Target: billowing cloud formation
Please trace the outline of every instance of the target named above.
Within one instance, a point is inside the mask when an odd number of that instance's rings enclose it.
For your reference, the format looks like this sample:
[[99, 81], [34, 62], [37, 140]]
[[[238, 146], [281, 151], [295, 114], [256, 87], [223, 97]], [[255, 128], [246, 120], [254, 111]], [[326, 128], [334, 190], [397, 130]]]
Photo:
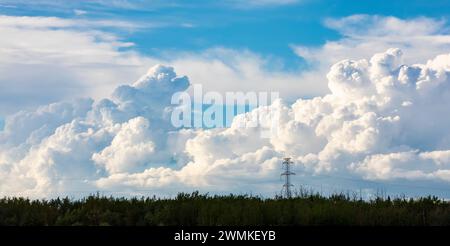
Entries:
[[[186, 90], [190, 84], [187, 78], [177, 76], [172, 68], [161, 66], [152, 67], [146, 75], [133, 84], [117, 87], [111, 98], [96, 102], [86, 99], [48, 105], [31, 112], [23, 112], [7, 117], [4, 131], [0, 132], [0, 194], [6, 195], [51, 196], [65, 194], [83, 194], [98, 190], [138, 194], [145, 193], [172, 194], [177, 191], [198, 189], [213, 192], [246, 192], [271, 194], [279, 190], [280, 160], [285, 155], [293, 157], [298, 178], [294, 182], [306, 181], [315, 176], [326, 175], [337, 177], [380, 183], [393, 181], [404, 186], [403, 191], [412, 191], [411, 182], [429, 187], [428, 193], [449, 185], [450, 181], [450, 107], [450, 54], [440, 55], [424, 64], [405, 65], [402, 60], [403, 52], [398, 49], [389, 49], [385, 52], [376, 54], [369, 59], [340, 61], [333, 65], [327, 75], [330, 94], [312, 99], [300, 99], [290, 106], [279, 99], [271, 105], [236, 117], [228, 129], [174, 129], [170, 123], [170, 98], [174, 92]], [[268, 108], [279, 112], [279, 122], [276, 134], [267, 139], [260, 138], [260, 129], [256, 127], [240, 127], [255, 117], [266, 114]], [[448, 189], [439, 194], [450, 196]], [[375, 185], [361, 188], [374, 189]]]
[[126, 85], [118, 87], [114, 92], [111, 99], [105, 99], [95, 103], [90, 99], [81, 99], [70, 102], [57, 103], [42, 107], [33, 112], [22, 111], [7, 118], [4, 130], [0, 134], [0, 141], [2, 148], [0, 159], [2, 181], [0, 187], [2, 193], [7, 194], [32, 195], [43, 195], [80, 189], [93, 189], [91, 181], [103, 176], [123, 172], [137, 172], [154, 164], [161, 165], [166, 164], [172, 149], [167, 147], [168, 133], [171, 128], [170, 122], [163, 116], [170, 113], [170, 98], [174, 92], [186, 90], [189, 85], [187, 77], [177, 77], [171, 67], [155, 66], [144, 76], [131, 86]]
[[370, 57], [372, 54], [382, 52], [392, 47], [400, 48], [404, 53], [403, 59], [407, 64], [423, 63], [427, 60], [440, 54], [448, 52], [450, 48], [450, 35], [447, 22], [443, 20], [422, 17], [407, 19], [402, 19], [391, 16], [363, 15], [352, 15], [347, 17], [332, 19], [328, 19], [324, 22], [325, 26], [339, 33], [342, 37], [336, 40], [332, 40], [326, 41], [323, 45], [315, 47], [296, 45], [292, 46], [296, 54], [304, 58], [314, 68], [304, 72], [301, 77], [301, 81], [306, 84], [315, 84], [316, 88], [322, 85], [322, 91], [326, 91], [328, 82], [323, 75], [327, 73], [330, 66], [344, 59], [353, 59], [357, 60]]

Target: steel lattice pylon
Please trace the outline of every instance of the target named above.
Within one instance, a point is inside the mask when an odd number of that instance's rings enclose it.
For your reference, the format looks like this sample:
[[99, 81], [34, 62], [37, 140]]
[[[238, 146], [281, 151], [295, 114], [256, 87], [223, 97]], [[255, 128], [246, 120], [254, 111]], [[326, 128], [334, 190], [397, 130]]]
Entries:
[[291, 158], [287, 157], [288, 158], [283, 158], [282, 167], [282, 168], [284, 171], [285, 172], [281, 173], [281, 176], [285, 176], [285, 183], [283, 186], [282, 192], [282, 196], [286, 198], [290, 198], [292, 197], [291, 188], [293, 185], [291, 184], [290, 175], [295, 175], [295, 173], [290, 171], [290, 165], [294, 164], [293, 163], [291, 160]]

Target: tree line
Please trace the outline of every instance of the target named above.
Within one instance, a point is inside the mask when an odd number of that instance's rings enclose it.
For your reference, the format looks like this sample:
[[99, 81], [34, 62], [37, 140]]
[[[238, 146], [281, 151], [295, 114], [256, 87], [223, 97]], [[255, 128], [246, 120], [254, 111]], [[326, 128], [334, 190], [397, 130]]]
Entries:
[[17, 197], [7, 197], [0, 199], [0, 225], [7, 225], [32, 226], [36, 225], [53, 226], [82, 226], [86, 225], [101, 226], [135, 226], [206, 225], [344, 225], [370, 226], [375, 225], [425, 226], [450, 225], [450, 202], [431, 196], [414, 199], [410, 198], [378, 198], [370, 200], [366, 200], [345, 194], [336, 194], [326, 197], [316, 193], [302, 192], [289, 199], [278, 197], [272, 198], [244, 195], [211, 195], [195, 192], [191, 193], [180, 193], [174, 198], [140, 197], [129, 198], [107, 197], [96, 194], [80, 199], [59, 198], [47, 200], [35, 200]]

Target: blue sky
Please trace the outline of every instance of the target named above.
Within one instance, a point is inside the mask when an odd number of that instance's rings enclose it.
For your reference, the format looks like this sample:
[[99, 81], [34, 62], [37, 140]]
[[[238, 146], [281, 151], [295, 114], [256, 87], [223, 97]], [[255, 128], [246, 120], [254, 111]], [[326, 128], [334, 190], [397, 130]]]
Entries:
[[[93, 190], [112, 190], [129, 195], [150, 190], [163, 195], [195, 189], [208, 192], [234, 192], [272, 195], [280, 189], [279, 163], [285, 154], [294, 157], [297, 176], [293, 180], [296, 185], [338, 191], [363, 191], [369, 197], [381, 188], [395, 195], [404, 194], [412, 196], [430, 194], [450, 198], [450, 116], [450, 46], [450, 1], [389, 1], [233, 0], [211, 1], [111, 0], [72, 1], [54, 0], [0, 0], [0, 183], [0, 194], [43, 196], [89, 193]], [[279, 92], [282, 100], [271, 106], [284, 112], [277, 135], [262, 140], [253, 130], [232, 125], [224, 129], [173, 129], [163, 114], [170, 105], [174, 75], [187, 75], [191, 84], [202, 84], [204, 92]], [[180, 87], [192, 94], [191, 87], [181, 78]], [[241, 117], [236, 122], [245, 122], [249, 118]]]
[[[166, 52], [175, 50], [190, 51], [197, 51], [212, 47], [218, 46], [236, 49], [248, 49], [266, 56], [274, 56], [280, 58], [287, 69], [302, 65], [302, 59], [295, 55], [290, 47], [291, 44], [300, 44], [310, 46], [318, 46], [329, 40], [335, 40], [341, 37], [339, 33], [324, 26], [323, 21], [327, 18], [335, 18], [358, 14], [393, 16], [401, 18], [411, 18], [421, 16], [425, 16], [437, 18], [449, 18], [450, 1], [379, 1], [375, 0], [361, 1], [347, 0], [335, 1], [313, 0], [285, 1], [249, 1], [254, 3], [239, 0], [221, 1], [125, 1], [15, 1], [1, 0], [0, 13], [5, 15], [30, 16], [56, 16], [64, 18], [89, 19], [106, 19], [125, 20], [145, 26], [133, 31], [120, 30], [122, 39], [136, 43], [134, 48], [145, 54], [162, 55]], [[155, 28], [149, 28], [145, 25], [156, 26]]]

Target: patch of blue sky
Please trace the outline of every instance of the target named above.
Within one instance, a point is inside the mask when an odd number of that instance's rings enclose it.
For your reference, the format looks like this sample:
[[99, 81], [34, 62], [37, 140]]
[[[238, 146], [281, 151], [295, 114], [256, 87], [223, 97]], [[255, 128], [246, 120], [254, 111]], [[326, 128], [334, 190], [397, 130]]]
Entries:
[[[235, 116], [243, 113], [247, 113], [251, 111], [257, 107], [257, 105], [245, 104], [236, 104], [232, 105], [222, 104], [203, 104], [193, 102], [191, 108], [191, 125], [183, 127], [186, 128], [201, 128], [205, 129], [218, 128], [223, 128], [230, 127], [232, 123]], [[216, 113], [210, 115], [205, 113], [207, 111]]]
[[[0, 0], [0, 14], [9, 15], [52, 16], [67, 18], [103, 19], [127, 21], [144, 25], [143, 27], [123, 34], [123, 30], [116, 30], [124, 40], [137, 44], [133, 48], [142, 53], [157, 56], [162, 56], [169, 51], [188, 51], [193, 52], [200, 51], [213, 47], [223, 47], [239, 50], [246, 49], [264, 56], [277, 58], [282, 61], [282, 67], [287, 70], [296, 69], [305, 65], [304, 61], [294, 53], [290, 47], [291, 43], [309, 46], [318, 46], [329, 40], [334, 40], [340, 38], [340, 34], [323, 26], [324, 19], [359, 14], [370, 14], [411, 18], [419, 16], [449, 17], [450, 1], [435, 1], [431, 2], [422, 0], [396, 1], [377, 1], [373, 0], [361, 1], [348, 0], [324, 1], [301, 0], [293, 4], [278, 5], [276, 4], [251, 6], [240, 1], [207, 1], [203, 0], [191, 1], [118, 1], [114, 0], [106, 1], [58, 1], [42, 0], [34, 1]], [[81, 15], [74, 10], [82, 10]]]

